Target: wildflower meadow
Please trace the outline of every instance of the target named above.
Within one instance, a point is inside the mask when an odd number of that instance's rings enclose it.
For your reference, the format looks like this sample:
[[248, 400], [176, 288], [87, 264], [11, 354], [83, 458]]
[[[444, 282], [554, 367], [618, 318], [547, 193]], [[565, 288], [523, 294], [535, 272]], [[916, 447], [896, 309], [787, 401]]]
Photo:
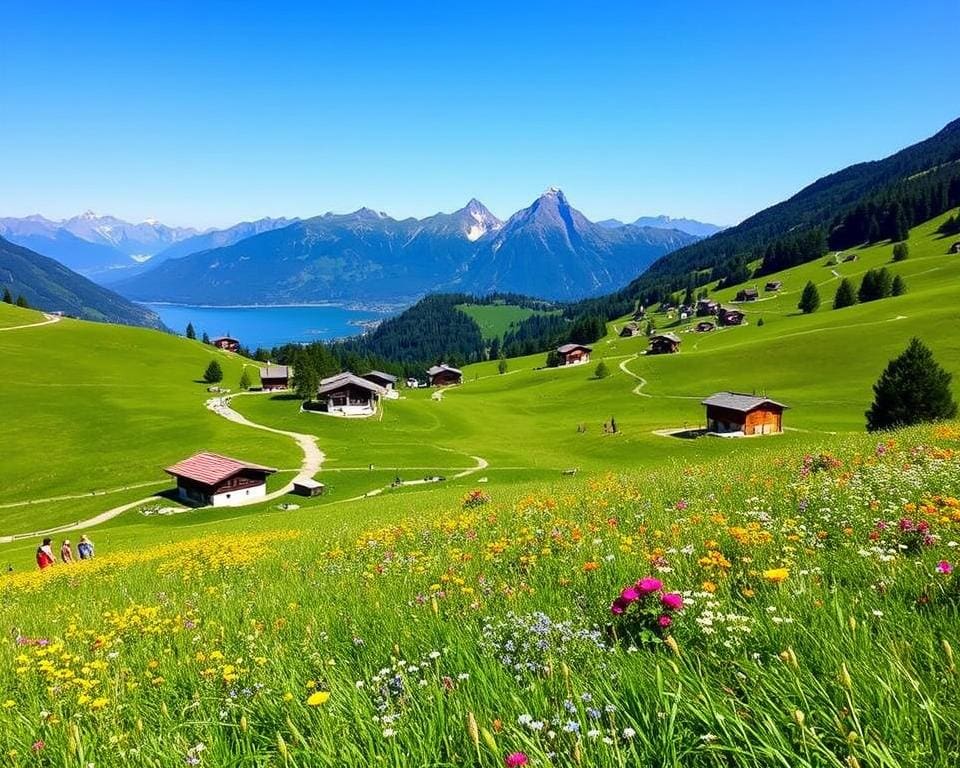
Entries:
[[960, 647], [960, 431], [941, 427], [861, 440], [855, 449], [781, 457], [774, 461], [603, 475], [512, 498], [475, 490], [436, 518], [426, 515], [341, 538], [306, 537], [291, 529], [242, 531], [104, 556], [84, 564], [7, 576], [0, 584], [0, 751], [11, 766], [411, 766], [818, 766], [899, 768], [960, 765]]

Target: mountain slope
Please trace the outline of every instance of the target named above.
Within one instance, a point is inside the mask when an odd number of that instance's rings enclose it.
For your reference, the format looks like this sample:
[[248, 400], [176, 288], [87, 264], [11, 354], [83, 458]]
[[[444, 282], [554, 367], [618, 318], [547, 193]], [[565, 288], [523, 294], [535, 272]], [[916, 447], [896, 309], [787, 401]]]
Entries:
[[552, 187], [529, 207], [513, 215], [500, 230], [478, 242], [480, 248], [460, 282], [462, 286], [477, 292], [510, 291], [556, 299], [567, 299], [593, 295], [623, 283], [644, 270], [656, 257], [694, 241], [693, 237], [677, 231], [628, 226], [609, 228], [593, 223], [570, 205], [562, 191]]
[[48, 311], [61, 311], [66, 314], [90, 320], [162, 328], [162, 324], [157, 315], [92, 282], [52, 259], [10, 242], [0, 237], [0, 285], [9, 288], [14, 296], [22, 294], [32, 307]]
[[[674, 218], [664, 215], [640, 217], [629, 224], [633, 226], [650, 227], [660, 229], [675, 229], [688, 234], [703, 238], [712, 236], [726, 227], [687, 218]], [[607, 219], [596, 223], [604, 227], [613, 228], [627, 225], [626, 223], [616, 219]]]

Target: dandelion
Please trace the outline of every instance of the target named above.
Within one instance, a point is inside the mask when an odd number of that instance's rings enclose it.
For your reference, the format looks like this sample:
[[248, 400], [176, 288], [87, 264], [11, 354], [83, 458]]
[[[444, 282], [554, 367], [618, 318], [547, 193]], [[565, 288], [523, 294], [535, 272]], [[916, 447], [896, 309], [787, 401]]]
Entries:
[[330, 693], [325, 691], [316, 691], [307, 698], [307, 705], [314, 707], [323, 705], [330, 699]]
[[765, 570], [762, 575], [767, 582], [774, 584], [781, 584], [789, 578], [789, 570], [786, 568], [778, 568]]

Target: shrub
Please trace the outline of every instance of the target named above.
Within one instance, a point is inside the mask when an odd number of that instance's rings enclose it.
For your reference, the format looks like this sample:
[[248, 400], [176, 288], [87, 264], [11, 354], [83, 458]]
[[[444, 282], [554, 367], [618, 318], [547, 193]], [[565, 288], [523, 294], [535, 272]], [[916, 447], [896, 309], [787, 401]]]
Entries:
[[605, 362], [606, 361], [601, 360], [598, 364], [595, 369], [595, 378], [599, 379], [603, 379], [609, 376], [610, 372], [608, 367]]
[[218, 383], [223, 380], [223, 372], [219, 362], [215, 360], [211, 360], [204, 373], [203, 380], [207, 383], [211, 384]]

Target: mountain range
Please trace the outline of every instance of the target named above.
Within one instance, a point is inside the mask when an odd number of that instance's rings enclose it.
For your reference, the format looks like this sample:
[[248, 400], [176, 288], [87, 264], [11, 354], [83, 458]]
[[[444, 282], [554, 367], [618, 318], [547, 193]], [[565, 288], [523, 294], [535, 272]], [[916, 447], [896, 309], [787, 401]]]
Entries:
[[60, 311], [67, 315], [95, 321], [120, 323], [158, 328], [163, 327], [159, 317], [149, 309], [133, 303], [80, 275], [58, 262], [0, 237], [0, 286], [9, 289], [13, 296], [22, 295], [31, 306], [48, 311]]
[[366, 207], [349, 214], [324, 214], [246, 238], [232, 244], [165, 261], [141, 275], [115, 283], [116, 290], [135, 300], [217, 304], [258, 304], [335, 301], [408, 302], [430, 291], [449, 290], [483, 293], [494, 291], [528, 293], [552, 299], [574, 299], [613, 290], [643, 271], [656, 258], [699, 239], [674, 229], [632, 226], [608, 227], [593, 223], [571, 206], [561, 191], [552, 187], [529, 206], [502, 222], [475, 198], [453, 213], [399, 220]]
[[[649, 227], [661, 229], [674, 229], [701, 238], [709, 237], [725, 229], [726, 227], [687, 218], [675, 218], [665, 215], [639, 217], [629, 225], [640, 227]], [[611, 228], [625, 226], [626, 223], [617, 219], [608, 219], [597, 222], [599, 225]]]

